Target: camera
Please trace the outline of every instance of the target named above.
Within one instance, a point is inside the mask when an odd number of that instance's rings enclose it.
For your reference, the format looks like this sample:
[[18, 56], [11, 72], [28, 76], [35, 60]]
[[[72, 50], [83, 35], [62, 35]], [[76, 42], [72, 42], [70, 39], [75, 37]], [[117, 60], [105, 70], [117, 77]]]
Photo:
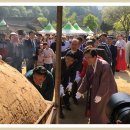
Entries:
[[118, 92], [120, 93], [116, 93], [111, 96], [110, 99], [107, 104], [106, 114], [108, 118], [111, 121], [108, 123], [113, 124], [130, 124], [130, 95], [127, 94], [122, 92]]

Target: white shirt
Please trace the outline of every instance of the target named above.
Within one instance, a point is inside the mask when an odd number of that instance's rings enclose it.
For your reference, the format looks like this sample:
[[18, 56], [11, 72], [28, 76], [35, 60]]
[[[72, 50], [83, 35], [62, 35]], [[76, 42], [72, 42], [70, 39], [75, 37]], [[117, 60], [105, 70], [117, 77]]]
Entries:
[[61, 47], [61, 52], [63, 52], [70, 47], [70, 42], [69, 41], [65, 41], [64, 44], [66, 45], [62, 46]]
[[96, 60], [95, 65], [92, 65], [93, 69], [94, 69], [94, 74], [96, 71], [98, 58], [96, 58]]
[[126, 46], [126, 42], [123, 40], [118, 40], [115, 45], [116, 46], [119, 48], [124, 49]]
[[52, 49], [50, 48], [46, 48], [43, 50], [44, 60], [44, 64], [52, 64], [53, 63], [53, 59], [55, 55]]

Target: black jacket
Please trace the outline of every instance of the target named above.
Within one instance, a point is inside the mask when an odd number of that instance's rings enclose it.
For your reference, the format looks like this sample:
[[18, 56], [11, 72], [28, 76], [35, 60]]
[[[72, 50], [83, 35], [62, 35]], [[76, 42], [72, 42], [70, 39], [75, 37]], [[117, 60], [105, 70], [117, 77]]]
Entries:
[[34, 47], [30, 39], [26, 40], [24, 42], [24, 54], [25, 58], [29, 59], [34, 58], [34, 54], [33, 56], [34, 53], [36, 56], [36, 46]]
[[65, 62], [65, 58], [61, 58], [61, 84], [66, 88], [69, 82], [72, 82], [73, 83], [75, 79], [76, 75], [76, 62], [74, 62], [71, 66], [67, 67]]
[[34, 83], [33, 78], [33, 70], [29, 70], [31, 71], [27, 72], [26, 76], [28, 80], [32, 83], [41, 94], [45, 100], [50, 100], [51, 102], [53, 98], [54, 88], [54, 80], [52, 75], [48, 70], [47, 72], [47, 76], [44, 82], [43, 83], [41, 88]]
[[[83, 56], [83, 51], [79, 49], [74, 53], [75, 60], [76, 59], [77, 60], [76, 64], [77, 68], [77, 71], [81, 71], [82, 70], [82, 66]], [[65, 56], [67, 52], [71, 51], [71, 49], [67, 49], [65, 52], [64, 56]]]

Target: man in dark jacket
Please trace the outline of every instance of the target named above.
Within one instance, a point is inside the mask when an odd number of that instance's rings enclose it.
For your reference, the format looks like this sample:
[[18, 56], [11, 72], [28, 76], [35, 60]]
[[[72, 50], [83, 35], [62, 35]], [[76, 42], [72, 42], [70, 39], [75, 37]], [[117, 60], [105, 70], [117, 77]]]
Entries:
[[107, 43], [107, 34], [104, 33], [100, 35], [100, 45], [99, 43], [98, 48], [104, 49], [108, 57], [108, 62], [111, 66], [112, 64], [112, 55], [109, 47]]
[[[64, 90], [65, 91], [61, 94], [59, 95], [62, 95], [61, 102], [61, 104], [63, 100], [65, 107], [67, 110], [71, 110], [70, 106], [69, 99], [72, 93], [75, 86], [73, 86], [74, 82], [75, 82], [76, 72], [76, 61], [73, 53], [69, 52], [68, 52], [65, 57], [62, 57], [61, 60], [61, 82], [60, 89], [63, 88]], [[61, 106], [60, 116], [63, 117], [62, 108]]]
[[39, 66], [35, 68], [34, 69], [29, 71], [30, 72], [27, 72], [25, 76], [26, 76], [28, 80], [32, 83], [41, 94], [45, 100], [50, 100], [51, 102], [53, 98], [54, 88], [54, 82], [52, 74], [42, 66]]
[[114, 75], [115, 73], [116, 65], [117, 51], [117, 47], [113, 45], [113, 37], [111, 36], [108, 37], [108, 42], [109, 46], [112, 56], [112, 69]]
[[77, 64], [76, 62], [77, 66], [77, 71], [81, 71], [82, 69], [83, 53], [82, 50], [78, 49], [80, 48], [79, 40], [77, 39], [73, 39], [71, 45], [70, 49], [67, 49], [65, 53], [66, 55], [68, 51], [69, 52], [73, 53], [75, 58], [77, 60]]
[[36, 45], [35, 36], [35, 32], [31, 31], [29, 33], [29, 39], [27, 40], [25, 40], [24, 45], [24, 55], [26, 60], [26, 64], [27, 70], [28, 71], [34, 68], [34, 66], [36, 55]]

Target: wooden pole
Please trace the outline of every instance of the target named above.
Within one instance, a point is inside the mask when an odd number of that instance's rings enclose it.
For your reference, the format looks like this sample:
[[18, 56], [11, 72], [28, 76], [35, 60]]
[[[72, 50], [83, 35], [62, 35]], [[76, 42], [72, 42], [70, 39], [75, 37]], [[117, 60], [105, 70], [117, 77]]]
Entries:
[[62, 29], [62, 8], [63, 8], [62, 6], [58, 6], [57, 9], [57, 32], [56, 47], [56, 65], [55, 80], [55, 106], [57, 111], [56, 118], [56, 124], [59, 124], [59, 120], [60, 108], [60, 90], [61, 74], [61, 45]]

